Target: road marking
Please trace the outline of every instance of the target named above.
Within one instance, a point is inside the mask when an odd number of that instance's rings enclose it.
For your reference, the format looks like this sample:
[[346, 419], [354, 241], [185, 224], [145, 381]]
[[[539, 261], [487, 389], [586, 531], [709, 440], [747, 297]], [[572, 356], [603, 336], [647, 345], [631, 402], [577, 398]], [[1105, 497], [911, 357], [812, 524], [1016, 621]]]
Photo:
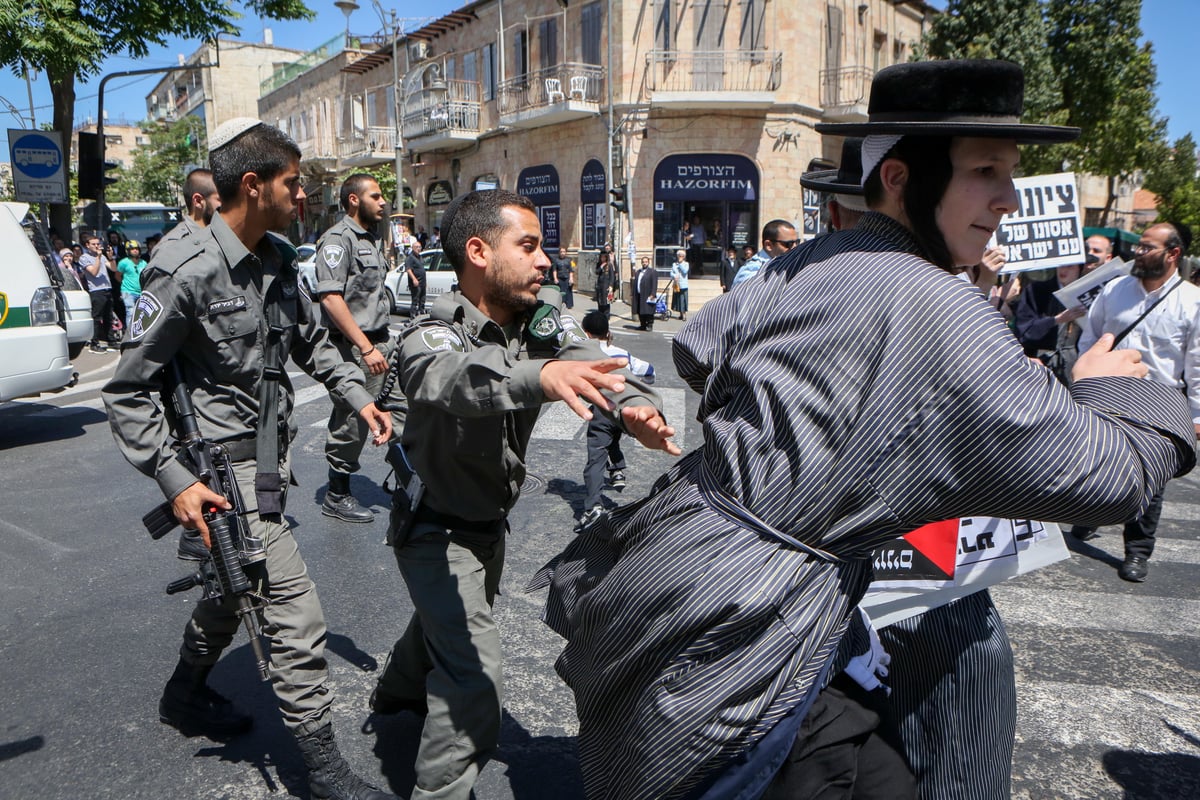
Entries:
[[[1200, 540], [1186, 539], [1162, 536], [1161, 527], [1155, 539], [1155, 547], [1150, 562], [1161, 563], [1200, 564]], [[1085, 545], [1105, 552], [1119, 561], [1124, 559], [1124, 544], [1120, 529], [1119, 527], [1103, 532], [1099, 538], [1088, 541]]]
[[14, 533], [32, 543], [50, 550], [57, 555], [61, 555], [74, 552], [74, 549], [54, 542], [28, 530], [11, 523], [4, 520], [0, 520], [0, 529]]
[[993, 600], [1007, 624], [1014, 624], [1073, 629], [1087, 629], [1195, 637], [1200, 631], [1200, 600], [1155, 596], [1141, 596], [1100, 592], [1054, 591], [1000, 585], [992, 589]]
[[1190, 521], [1200, 520], [1200, 505], [1187, 503], [1169, 502], [1163, 501], [1162, 519], [1166, 519]]
[[1049, 741], [1071, 746], [1093, 747], [1097, 745], [1144, 752], [1171, 753], [1200, 750], [1179, 732], [1200, 730], [1200, 696], [1159, 691], [1122, 689], [1092, 683], [1082, 684], [1031, 680], [1025, 677], [1017, 681], [1017, 740], [1024, 742]]

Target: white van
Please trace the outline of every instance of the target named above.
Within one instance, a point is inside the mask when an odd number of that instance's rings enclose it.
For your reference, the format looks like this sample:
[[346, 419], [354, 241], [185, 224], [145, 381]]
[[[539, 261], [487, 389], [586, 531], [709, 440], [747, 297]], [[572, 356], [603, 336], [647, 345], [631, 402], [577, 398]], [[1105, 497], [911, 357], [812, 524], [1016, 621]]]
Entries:
[[37, 217], [26, 203], [6, 202], [0, 204], [19, 220], [27, 237], [40, 257], [48, 277], [59, 298], [59, 323], [67, 332], [69, 356], [72, 360], [77, 358], [92, 338], [93, 326], [90, 295], [73, 271], [62, 269], [54, 252], [48, 236]]
[[0, 207], [0, 251], [5, 254], [0, 270], [0, 402], [62, 388], [72, 382], [74, 374], [68, 355], [67, 333], [60, 321], [60, 298], [47, 273], [46, 268], [21, 224], [27, 209], [17, 217], [15, 213], [23, 204], [2, 203]]

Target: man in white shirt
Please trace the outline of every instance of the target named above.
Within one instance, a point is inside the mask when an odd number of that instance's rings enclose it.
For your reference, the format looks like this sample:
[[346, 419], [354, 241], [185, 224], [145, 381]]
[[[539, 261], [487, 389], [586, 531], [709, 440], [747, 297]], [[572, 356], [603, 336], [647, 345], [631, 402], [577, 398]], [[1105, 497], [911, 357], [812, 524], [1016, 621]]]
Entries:
[[[1149, 371], [1147, 379], [1185, 391], [1198, 437], [1200, 433], [1200, 288], [1182, 279], [1178, 272], [1179, 262], [1190, 243], [1190, 232], [1167, 222], [1149, 227], [1141, 236], [1130, 275], [1108, 282], [1089, 310], [1079, 342], [1079, 351], [1083, 352], [1105, 333], [1114, 333], [1118, 340], [1114, 347], [1137, 350]], [[1124, 529], [1125, 559], [1119, 572], [1121, 578], [1135, 582], [1145, 581], [1163, 500], [1160, 491], [1140, 516], [1127, 522]], [[1075, 537], [1085, 541], [1097, 535], [1094, 528], [1077, 525], [1070, 531]]]

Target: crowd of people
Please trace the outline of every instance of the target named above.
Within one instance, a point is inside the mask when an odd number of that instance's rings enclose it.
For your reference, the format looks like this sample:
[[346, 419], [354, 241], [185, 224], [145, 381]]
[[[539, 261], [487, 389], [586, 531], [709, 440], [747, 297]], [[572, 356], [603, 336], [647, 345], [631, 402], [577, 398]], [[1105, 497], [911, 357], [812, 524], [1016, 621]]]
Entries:
[[[319, 239], [313, 302], [296, 280], [295, 250], [270, 232], [286, 227], [304, 197], [295, 142], [259, 119], [234, 119], [213, 133], [210, 157], [219, 213], [208, 212], [203, 190], [189, 198], [191, 248], [160, 243], [146, 264], [131, 246], [111, 269], [139, 277], [121, 362], [103, 394], [118, 447], [137, 469], [155, 479], [192, 541], [209, 545], [208, 510], [230, 506], [178, 458], [157, 400], [164, 366], [185, 377], [203, 433], [227, 448], [247, 497], [247, 523], [266, 551], [260, 585], [273, 691], [307, 764], [313, 797], [370, 800], [394, 797], [362, 781], [340, 755], [333, 734], [323, 612], [284, 513], [296, 426], [287, 358], [326, 386], [334, 402], [325, 451], [330, 478], [321, 513], [345, 522], [372, 521], [349, 489], [366, 442], [400, 448], [417, 480], [395, 493], [386, 535], [414, 608], [367, 702], [374, 714], [414, 713], [423, 717], [412, 798], [465, 800], [499, 743], [504, 685], [502, 636], [493, 611], [533, 427], [546, 403], [562, 402], [587, 423], [586, 498], [578, 534], [532, 584], [549, 588], [544, 620], [567, 641], [556, 668], [576, 697], [583, 790], [593, 798], [1006, 798], [1017, 702], [1008, 637], [986, 591], [877, 632], [858, 606], [870, 581], [872, 548], [927, 523], [973, 515], [1069, 522], [1083, 541], [1100, 525], [1126, 522], [1124, 580], [1145, 581], [1164, 484], [1193, 467], [1200, 426], [1200, 291], [1178, 275], [1191, 233], [1164, 223], [1144, 231], [1130, 275], [1109, 281], [1085, 310], [1056, 296], [1112, 250], [1019, 289], [1014, 278], [997, 285], [1004, 257], [985, 248], [1001, 218], [1015, 209], [1019, 143], [1069, 142], [1077, 129], [1022, 123], [1023, 73], [1008, 62], [976, 60], [898, 64], [875, 74], [866, 122], [819, 124], [818, 132], [847, 138], [840, 169], [805, 174], [805, 185], [831, 193], [831, 233], [802, 244], [791, 222], [768, 221], [757, 252], [726, 250], [720, 269], [723, 294], [698, 309], [672, 340], [674, 369], [697, 395], [704, 440], [662, 476], [647, 497], [610, 509], [602, 493], [626, 488], [623, 436], [680, 457], [648, 364], [611, 343], [609, 315], [618, 272], [610, 247], [598, 256], [595, 309], [578, 324], [570, 314], [578, 267], [563, 247], [548, 257], [534, 205], [504, 190], [472, 191], [450, 201], [436, 233], [459, 282], [398, 335], [389, 330], [382, 247], [374, 231], [385, 205], [371, 175], [350, 175], [340, 190], [344, 217]], [[206, 679], [239, 625], [232, 606], [204, 600], [195, 607], [158, 709], [164, 724], [215, 737], [248, 731], [254, 720], [209, 687]], [[695, 246], [709, 235], [692, 219], [671, 268], [671, 309], [685, 320]], [[664, 294], [648, 257], [630, 282], [640, 330], [650, 330]], [[100, 239], [89, 239], [79, 267], [112, 297]], [[385, 411], [375, 402], [390, 369], [402, 410]]]

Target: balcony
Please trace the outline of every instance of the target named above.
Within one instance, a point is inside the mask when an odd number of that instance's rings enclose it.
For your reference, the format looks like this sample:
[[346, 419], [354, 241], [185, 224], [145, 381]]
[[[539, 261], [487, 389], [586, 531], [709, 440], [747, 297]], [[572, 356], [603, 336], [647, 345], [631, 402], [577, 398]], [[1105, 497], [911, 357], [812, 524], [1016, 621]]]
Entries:
[[339, 155], [344, 166], [352, 167], [364, 167], [394, 162], [396, 157], [395, 148], [395, 133], [393, 128], [372, 126], [356, 129], [353, 136], [341, 140], [339, 144]]
[[477, 141], [480, 131], [480, 86], [478, 82], [453, 79], [411, 93], [405, 100], [402, 129], [406, 147], [412, 152], [447, 151], [464, 149]]
[[521, 128], [534, 128], [598, 115], [605, 87], [605, 73], [599, 66], [579, 63], [565, 63], [502, 82], [498, 87], [498, 105], [501, 124]]
[[821, 103], [825, 120], [831, 122], [859, 122], [868, 121], [867, 100], [875, 70], [867, 67], [853, 66], [832, 70], [822, 70], [819, 74], [821, 93]]
[[697, 51], [655, 50], [647, 53], [645, 85], [652, 105], [676, 108], [765, 108], [772, 105], [781, 82], [782, 68], [782, 51]]

